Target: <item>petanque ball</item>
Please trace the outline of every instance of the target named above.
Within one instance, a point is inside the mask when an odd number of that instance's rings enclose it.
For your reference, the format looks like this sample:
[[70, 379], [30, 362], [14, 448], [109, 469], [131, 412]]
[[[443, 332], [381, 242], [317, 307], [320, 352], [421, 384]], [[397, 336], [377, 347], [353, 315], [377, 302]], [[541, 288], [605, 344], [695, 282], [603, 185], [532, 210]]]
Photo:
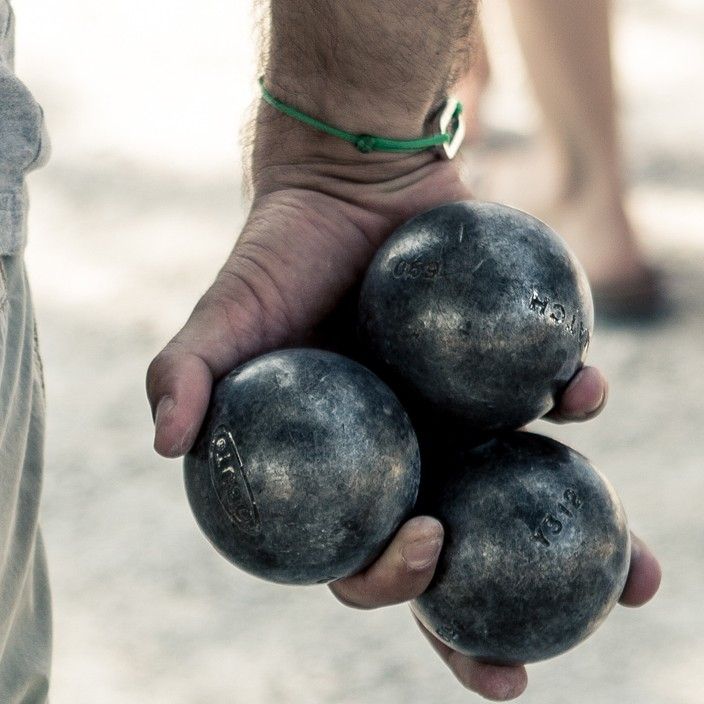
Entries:
[[358, 572], [376, 558], [414, 506], [419, 482], [420, 462], [416, 437], [404, 409], [388, 387], [363, 366], [337, 354], [311, 349], [293, 349], [269, 353], [237, 368], [216, 386], [201, 433], [184, 463], [185, 484], [191, 508], [202, 531], [221, 554], [243, 570], [271, 581], [293, 584], [324, 583]]
[[371, 367], [389, 383], [405, 404], [462, 421], [476, 430], [516, 429], [548, 412], [585, 360], [593, 327], [593, 306], [585, 273], [563, 240], [544, 223], [525, 213], [500, 204], [467, 201], [442, 205], [411, 220], [394, 232], [376, 254], [363, 281], [359, 302], [359, 334]]
[[421, 488], [422, 509], [442, 521], [446, 536], [434, 579], [427, 591], [411, 603], [414, 613], [430, 632], [452, 648], [482, 661], [498, 664], [526, 663], [547, 659], [568, 650], [590, 635], [604, 620], [621, 595], [628, 573], [630, 558], [630, 536], [621, 502], [607, 480], [579, 453], [551, 439], [519, 432], [502, 434], [473, 449], [447, 448], [431, 474], [432, 486]]

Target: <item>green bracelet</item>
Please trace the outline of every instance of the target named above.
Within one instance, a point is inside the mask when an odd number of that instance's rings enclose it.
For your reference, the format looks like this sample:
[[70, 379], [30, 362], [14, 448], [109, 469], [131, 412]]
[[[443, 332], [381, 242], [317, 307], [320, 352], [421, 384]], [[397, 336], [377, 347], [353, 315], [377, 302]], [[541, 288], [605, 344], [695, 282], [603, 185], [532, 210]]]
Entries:
[[266, 89], [263, 77], [259, 79], [263, 99], [276, 110], [315, 129], [353, 144], [361, 153], [369, 153], [373, 151], [396, 152], [417, 151], [440, 148], [445, 158], [452, 158], [458, 150], [464, 136], [464, 127], [460, 117], [462, 110], [462, 103], [452, 98], [448, 98], [437, 116], [439, 132], [431, 136], [406, 140], [394, 139], [365, 134], [354, 134], [328, 124], [302, 112], [278, 99]]

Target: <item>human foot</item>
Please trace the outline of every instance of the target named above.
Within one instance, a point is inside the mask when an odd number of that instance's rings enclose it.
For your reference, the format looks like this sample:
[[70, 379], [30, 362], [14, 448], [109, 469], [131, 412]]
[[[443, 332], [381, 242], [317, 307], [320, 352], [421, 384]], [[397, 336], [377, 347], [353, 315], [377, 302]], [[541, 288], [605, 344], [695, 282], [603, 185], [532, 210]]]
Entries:
[[591, 284], [597, 314], [609, 317], [643, 318], [662, 312], [664, 305], [664, 297], [661, 274], [649, 264], [622, 204], [616, 199], [597, 198], [586, 193], [575, 196], [559, 198], [543, 215], [544, 219], [566, 239], [585, 269]]

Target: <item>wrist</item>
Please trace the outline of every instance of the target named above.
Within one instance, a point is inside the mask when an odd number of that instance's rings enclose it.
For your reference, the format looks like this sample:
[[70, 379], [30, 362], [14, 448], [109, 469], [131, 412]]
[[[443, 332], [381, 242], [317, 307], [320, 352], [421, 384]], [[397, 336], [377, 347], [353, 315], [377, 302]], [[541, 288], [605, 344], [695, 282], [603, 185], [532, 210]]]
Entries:
[[417, 139], [427, 134], [431, 115], [435, 113], [441, 101], [436, 93], [431, 92], [424, 96], [421, 91], [401, 97], [393, 87], [382, 89], [357, 84], [351, 81], [333, 80], [316, 75], [291, 75], [289, 70], [270, 66], [264, 77], [264, 84], [275, 97], [298, 110], [323, 122], [353, 134], [368, 134], [392, 139], [405, 140]]
[[[455, 59], [454, 40], [448, 41], [445, 23], [454, 21], [453, 2], [443, 9], [419, 0], [404, 0], [400, 3], [386, 0], [356, 0], [350, 3], [322, 3], [317, 0], [270, 0], [270, 30], [264, 77], [266, 85], [277, 98], [320, 120], [356, 134], [373, 134], [396, 139], [412, 139], [421, 136], [426, 118], [446, 90], [448, 70]], [[462, 29], [463, 44], [467, 35]]]
[[364, 231], [377, 228], [369, 225], [369, 218], [381, 216], [387, 230], [439, 203], [465, 199], [471, 196], [460, 177], [458, 162], [439, 158], [436, 152], [391, 153], [377, 152], [362, 154], [350, 144], [313, 130], [281, 115], [286, 122], [285, 128], [278, 124], [279, 116], [273, 114], [272, 120], [258, 119], [250, 174], [254, 204], [262, 202], [270, 195], [297, 192], [300, 199], [302, 193], [333, 198], [340, 217], [356, 223]]
[[[439, 160], [437, 151], [433, 149], [404, 152], [373, 151], [368, 153], [361, 153], [355, 145], [338, 137], [327, 134], [282, 113], [265, 102], [260, 102], [255, 123], [255, 138], [252, 153], [252, 175], [254, 188], [258, 191], [262, 181], [277, 181], [290, 185], [292, 175], [310, 174], [320, 177], [332, 177], [360, 183], [376, 183], [396, 178], [416, 171]], [[416, 128], [412, 136], [393, 137], [389, 124], [375, 132], [365, 127], [342, 127], [360, 134], [372, 134], [399, 139], [410, 139], [428, 135], [433, 130], [427, 117], [415, 119]], [[377, 113], [375, 120], [380, 124]], [[339, 122], [334, 126], [341, 127]]]

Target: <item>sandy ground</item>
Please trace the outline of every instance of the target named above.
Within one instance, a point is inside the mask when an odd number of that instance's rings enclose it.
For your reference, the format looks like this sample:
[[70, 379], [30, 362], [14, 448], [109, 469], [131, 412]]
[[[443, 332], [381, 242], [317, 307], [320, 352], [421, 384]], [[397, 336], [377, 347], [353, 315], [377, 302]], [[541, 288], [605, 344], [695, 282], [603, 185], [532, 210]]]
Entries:
[[[49, 397], [47, 464], [43, 521], [52, 572], [55, 612], [54, 704], [334, 702], [376, 704], [478, 701], [453, 680], [416, 631], [405, 606], [364, 614], [341, 607], [324, 588], [293, 589], [266, 584], [234, 570], [215, 554], [198, 531], [186, 505], [178, 462], [161, 461], [151, 450], [151, 425], [142, 385], [147, 362], [183, 321], [230, 248], [247, 207], [240, 193], [239, 127], [252, 96], [255, 72], [248, 3], [218, 0], [184, 3], [155, 0], [147, 3], [17, 0], [20, 72], [45, 106], [55, 145], [52, 164], [32, 177], [31, 243], [28, 256], [41, 327]], [[699, 96], [704, 65], [704, 9], [698, 0], [633, 0], [618, 2], [617, 49], [634, 213], [649, 250], [665, 265], [678, 312], [662, 325], [643, 330], [598, 328], [591, 358], [611, 376], [610, 408], [596, 421], [580, 428], [544, 428], [589, 455], [609, 475], [626, 505], [633, 525], [659, 553], [666, 573], [660, 596], [641, 612], [618, 609], [599, 632], [578, 649], [554, 661], [532, 667], [527, 704], [700, 704], [704, 699], [704, 536], [702, 455], [704, 314], [704, 201], [704, 101]], [[490, 29], [497, 77], [486, 117], [494, 127], [530, 136], [536, 119], [501, 8]]]

